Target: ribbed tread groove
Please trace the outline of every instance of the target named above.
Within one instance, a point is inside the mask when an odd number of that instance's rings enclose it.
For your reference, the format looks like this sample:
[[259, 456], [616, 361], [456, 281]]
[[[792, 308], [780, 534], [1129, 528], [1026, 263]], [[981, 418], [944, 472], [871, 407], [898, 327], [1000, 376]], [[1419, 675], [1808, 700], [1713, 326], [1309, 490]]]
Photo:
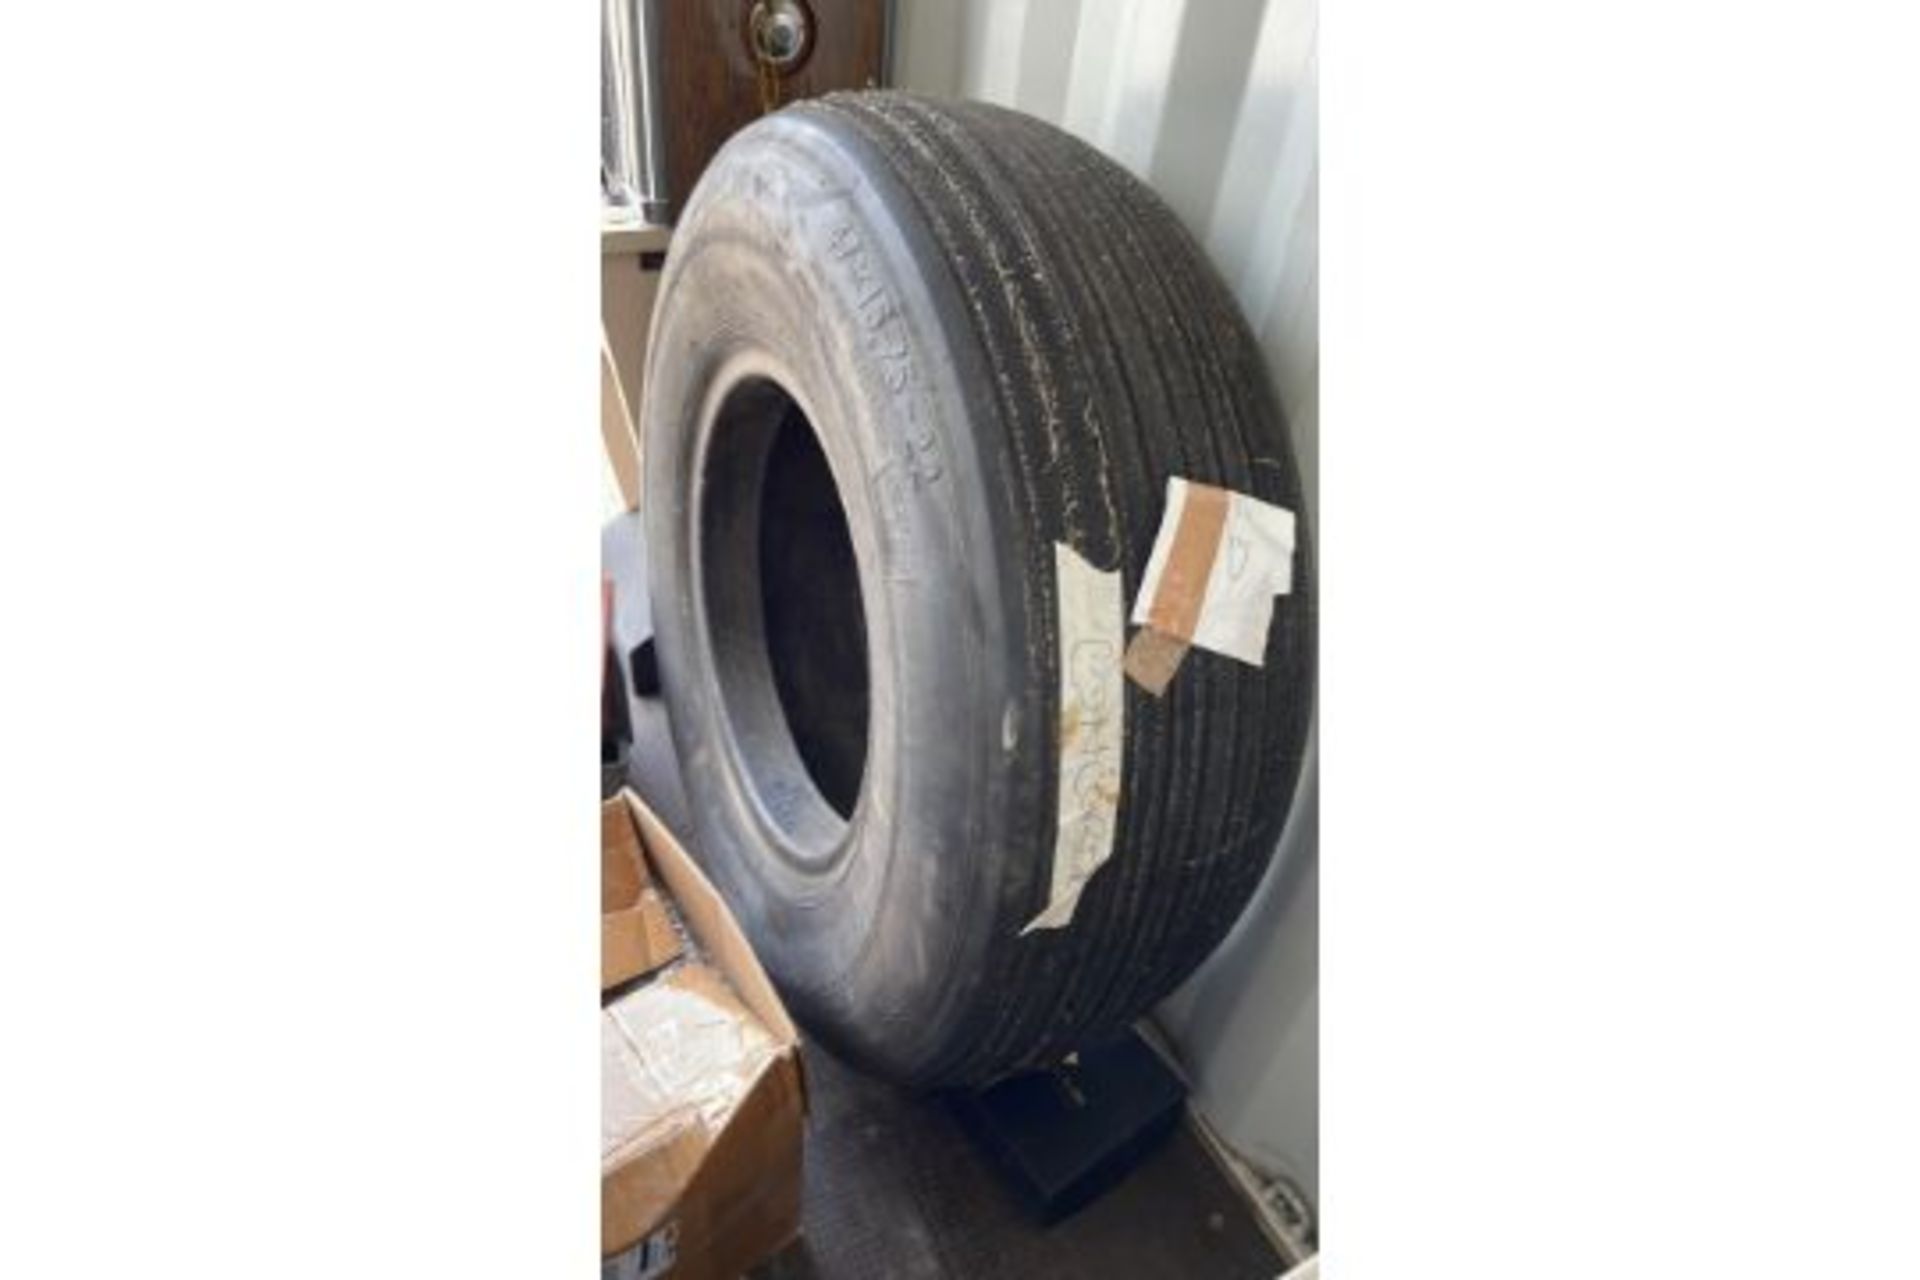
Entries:
[[[1015, 508], [1025, 522], [1026, 610], [1040, 677], [1032, 692], [1057, 719], [1056, 632], [1050, 543], [1064, 540], [1101, 568], [1120, 567], [1130, 604], [1161, 516], [1165, 477], [1180, 474], [1300, 509], [1299, 486], [1279, 416], [1232, 298], [1175, 218], [1124, 170], [1049, 125], [987, 105], [949, 105], [892, 93], [830, 96], [796, 108], [857, 136], [886, 160], [942, 250], [992, 377], [995, 419], [1004, 426]], [[1298, 767], [1308, 711], [1300, 691], [1312, 659], [1312, 608], [1280, 609], [1265, 671], [1195, 651], [1162, 701], [1129, 685], [1123, 790], [1114, 855], [1089, 885], [1069, 928], [1012, 939], [1044, 895], [1052, 833], [1047, 831], [1028, 891], [993, 904], [998, 934], [968, 1027], [926, 1075], [960, 1079], [1015, 1052], [1034, 1064], [1119, 1027], [1182, 980], [1230, 927], [1272, 854]], [[1296, 565], [1297, 596], [1312, 589], [1305, 549]]]

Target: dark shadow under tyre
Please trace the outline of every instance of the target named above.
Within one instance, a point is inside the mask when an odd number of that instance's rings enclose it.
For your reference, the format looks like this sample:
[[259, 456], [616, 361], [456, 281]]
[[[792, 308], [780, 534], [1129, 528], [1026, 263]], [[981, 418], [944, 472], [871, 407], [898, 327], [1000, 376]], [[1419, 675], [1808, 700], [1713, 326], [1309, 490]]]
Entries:
[[[742, 131], [714, 159], [678, 223], [652, 328], [645, 397], [645, 508], [659, 667], [703, 863], [731, 903], [799, 1019], [842, 1056], [909, 1085], [979, 1083], [1117, 1032], [1185, 977], [1228, 931], [1272, 856], [1300, 768], [1311, 700], [1313, 577], [1303, 536], [1291, 594], [1279, 597], [1261, 668], [1194, 649], [1161, 699], [1105, 682], [1128, 638], [1117, 616], [1061, 601], [1069, 561], [1119, 575], [1113, 593], [1131, 607], [1160, 520], [1170, 475], [1222, 486], [1304, 514], [1292, 452], [1257, 352], [1230, 296], [1165, 206], [1123, 170], [1050, 125], [991, 107], [880, 93], [834, 96], [789, 108]], [[1060, 927], [1027, 928], [1051, 901], [1057, 855], [1081, 835], [1061, 820], [1095, 767], [1118, 769], [1109, 853]], [[1099, 724], [1081, 725], [1081, 663], [1099, 666]]]

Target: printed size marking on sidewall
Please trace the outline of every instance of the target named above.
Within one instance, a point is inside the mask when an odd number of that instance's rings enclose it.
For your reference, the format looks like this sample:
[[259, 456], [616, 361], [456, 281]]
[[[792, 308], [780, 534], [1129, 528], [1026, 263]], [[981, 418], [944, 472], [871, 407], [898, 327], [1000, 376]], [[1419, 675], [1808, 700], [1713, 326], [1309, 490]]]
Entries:
[[1085, 884], [1112, 853], [1124, 750], [1124, 686], [1122, 664], [1125, 639], [1125, 609], [1119, 571], [1098, 571], [1063, 542], [1054, 544], [1059, 622], [1060, 697], [1058, 811], [1047, 907], [1021, 930], [1022, 935], [1038, 928], [1059, 928], [1070, 922]]

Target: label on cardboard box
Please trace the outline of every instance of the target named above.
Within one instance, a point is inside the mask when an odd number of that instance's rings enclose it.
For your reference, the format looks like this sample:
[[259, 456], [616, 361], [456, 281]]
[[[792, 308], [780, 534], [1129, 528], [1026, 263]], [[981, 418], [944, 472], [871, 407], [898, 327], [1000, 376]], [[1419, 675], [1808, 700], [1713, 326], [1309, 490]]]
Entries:
[[602, 1280], [657, 1280], [671, 1271], [677, 1258], [678, 1223], [670, 1221], [631, 1248], [602, 1264]]

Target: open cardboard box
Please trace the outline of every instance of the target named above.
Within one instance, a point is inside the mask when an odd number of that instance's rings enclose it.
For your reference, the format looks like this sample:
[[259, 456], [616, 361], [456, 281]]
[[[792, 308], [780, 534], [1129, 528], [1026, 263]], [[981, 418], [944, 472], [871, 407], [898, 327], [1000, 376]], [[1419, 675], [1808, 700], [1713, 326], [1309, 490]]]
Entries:
[[670, 919], [655, 875], [651, 873], [628, 805], [617, 798], [602, 803], [602, 992], [654, 970], [681, 955], [681, 945]]
[[[627, 790], [603, 804], [603, 989], [640, 975], [640, 982], [603, 1005], [602, 1277], [732, 1278], [775, 1253], [798, 1233], [805, 1095], [797, 1032], [729, 909], [674, 837], [635, 794]], [[660, 893], [676, 907], [694, 953], [673, 964], [684, 950]]]

